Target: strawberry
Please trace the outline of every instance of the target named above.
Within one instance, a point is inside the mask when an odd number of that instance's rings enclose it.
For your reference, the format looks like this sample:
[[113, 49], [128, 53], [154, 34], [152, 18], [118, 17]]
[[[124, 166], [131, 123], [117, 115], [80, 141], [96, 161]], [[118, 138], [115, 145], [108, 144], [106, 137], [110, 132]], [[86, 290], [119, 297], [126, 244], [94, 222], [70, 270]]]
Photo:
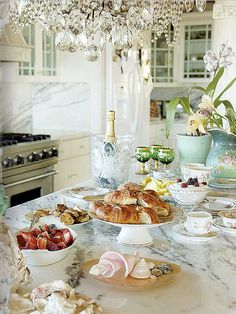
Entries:
[[42, 232], [40, 236], [44, 238], [49, 239], [50, 237], [47, 231], [43, 231], [45, 232]]
[[64, 242], [60, 242], [56, 245], [61, 249], [65, 249], [67, 247], [65, 243]]
[[58, 248], [57, 244], [53, 243], [52, 241], [48, 240], [47, 243], [47, 249], [50, 251], [55, 251], [59, 250], [59, 246]]
[[57, 244], [63, 241], [63, 238], [61, 237], [50, 237], [50, 241], [51, 241], [56, 244]]
[[73, 242], [73, 238], [69, 230], [70, 229], [65, 228], [64, 230], [63, 228], [63, 238], [66, 245], [66, 246], [70, 246]]
[[17, 241], [20, 249], [21, 249], [25, 248], [26, 244], [26, 242], [24, 238], [21, 234], [19, 234], [15, 237], [17, 237]]
[[20, 235], [23, 237], [26, 242], [28, 242], [30, 237], [32, 237], [32, 234], [29, 232], [25, 232], [21, 231]]
[[35, 229], [32, 230], [31, 233], [34, 237], [36, 237], [42, 232], [40, 230], [35, 228]]
[[49, 227], [46, 223], [44, 226], [40, 226], [40, 228], [42, 232], [47, 231], [49, 231], [50, 228]]
[[26, 244], [25, 248], [28, 249], [32, 250], [36, 250], [37, 248], [37, 240], [36, 243], [33, 241], [28, 241]]
[[37, 240], [37, 245], [38, 249], [43, 250], [47, 248], [47, 239], [45, 238], [39, 237]]

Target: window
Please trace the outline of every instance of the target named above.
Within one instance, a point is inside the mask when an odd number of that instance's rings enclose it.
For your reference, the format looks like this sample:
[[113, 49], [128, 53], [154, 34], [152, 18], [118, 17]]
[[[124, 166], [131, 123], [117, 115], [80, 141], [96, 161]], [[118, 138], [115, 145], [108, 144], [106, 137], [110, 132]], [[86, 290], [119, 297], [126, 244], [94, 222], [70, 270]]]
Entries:
[[[158, 40], [154, 40], [154, 41], [151, 46], [151, 72], [153, 80], [154, 83], [173, 82], [173, 48], [168, 47], [167, 43], [166, 42], [165, 35], [162, 35]], [[170, 38], [173, 36], [173, 32], [170, 28], [169, 30], [169, 34], [168, 34]], [[156, 35], [152, 34], [152, 38], [156, 37], [154, 36]]]
[[210, 78], [210, 73], [206, 70], [203, 58], [207, 50], [211, 49], [211, 34], [212, 32], [211, 27], [211, 23], [206, 25], [189, 25], [185, 26], [185, 33], [184, 68], [184, 78]]
[[35, 25], [30, 26], [32, 27], [25, 28], [22, 32], [22, 33], [27, 44], [28, 45], [31, 47], [31, 61], [29, 62], [20, 62], [19, 65], [19, 75], [35, 75]]
[[41, 30], [38, 25], [31, 25], [30, 27], [26, 28], [22, 32], [26, 42], [31, 48], [31, 62], [19, 62], [19, 76], [33, 76], [37, 77], [42, 76], [56, 76], [56, 58], [55, 37], [55, 33], [48, 33], [44, 30]]

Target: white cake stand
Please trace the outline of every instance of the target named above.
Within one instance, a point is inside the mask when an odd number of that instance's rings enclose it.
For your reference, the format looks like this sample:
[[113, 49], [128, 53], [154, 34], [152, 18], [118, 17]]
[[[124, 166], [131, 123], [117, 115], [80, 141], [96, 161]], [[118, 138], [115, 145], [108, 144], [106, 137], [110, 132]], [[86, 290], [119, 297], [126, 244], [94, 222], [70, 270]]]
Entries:
[[121, 228], [121, 230], [117, 238], [118, 243], [125, 245], [132, 246], [149, 246], [153, 244], [153, 239], [149, 232], [149, 229], [159, 227], [165, 224], [172, 223], [176, 221], [182, 217], [183, 213], [182, 209], [174, 206], [172, 206], [173, 210], [171, 217], [167, 218], [162, 222], [157, 224], [121, 224], [104, 221], [100, 219], [93, 213], [91, 213], [91, 217], [104, 223], [116, 226]]

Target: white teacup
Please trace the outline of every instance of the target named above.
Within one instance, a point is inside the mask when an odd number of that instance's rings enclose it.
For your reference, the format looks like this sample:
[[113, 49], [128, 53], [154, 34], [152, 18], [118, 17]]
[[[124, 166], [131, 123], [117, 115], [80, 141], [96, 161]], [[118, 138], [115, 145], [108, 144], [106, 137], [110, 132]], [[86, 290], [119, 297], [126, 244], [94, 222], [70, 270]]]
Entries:
[[205, 165], [201, 163], [186, 163], [181, 165], [181, 172], [183, 176], [184, 180], [189, 180], [187, 179], [191, 177], [191, 169], [200, 168], [204, 167]]
[[[199, 183], [205, 182], [208, 183], [210, 178], [211, 170], [212, 172], [212, 167], [197, 167], [199, 168], [194, 168], [190, 169], [191, 177], [193, 178], [197, 178]], [[186, 178], [185, 180], [187, 180]]]
[[186, 214], [186, 219], [184, 223], [184, 225], [188, 232], [190, 232], [194, 234], [204, 234], [208, 233], [211, 229], [212, 225], [212, 216], [210, 213], [204, 212], [197, 212], [193, 211]]

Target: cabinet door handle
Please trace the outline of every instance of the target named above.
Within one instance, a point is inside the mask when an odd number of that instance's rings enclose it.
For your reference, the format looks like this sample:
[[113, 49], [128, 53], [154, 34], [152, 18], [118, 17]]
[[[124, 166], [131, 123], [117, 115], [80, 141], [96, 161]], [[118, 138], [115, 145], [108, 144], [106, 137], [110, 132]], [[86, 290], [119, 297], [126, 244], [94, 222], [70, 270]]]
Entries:
[[80, 149], [84, 149], [86, 147], [84, 145], [80, 145], [79, 147]]

